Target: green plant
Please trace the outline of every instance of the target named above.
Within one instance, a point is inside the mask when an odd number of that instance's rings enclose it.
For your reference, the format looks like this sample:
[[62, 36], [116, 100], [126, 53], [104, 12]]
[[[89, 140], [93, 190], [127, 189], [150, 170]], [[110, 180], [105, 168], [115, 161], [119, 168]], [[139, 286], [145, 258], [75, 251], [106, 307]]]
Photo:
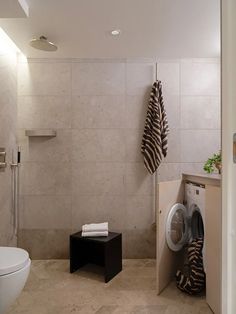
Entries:
[[207, 160], [205, 164], [203, 169], [208, 173], [211, 173], [216, 169], [214, 168], [218, 169], [219, 173], [221, 173], [221, 152], [220, 152], [216, 154], [213, 154], [213, 156]]

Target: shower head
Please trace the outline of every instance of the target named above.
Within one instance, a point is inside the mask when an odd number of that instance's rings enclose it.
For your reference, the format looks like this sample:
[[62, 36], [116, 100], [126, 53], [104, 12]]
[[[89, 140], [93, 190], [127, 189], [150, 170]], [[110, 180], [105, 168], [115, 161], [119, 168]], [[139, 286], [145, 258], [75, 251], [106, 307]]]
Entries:
[[48, 40], [45, 36], [40, 36], [40, 38], [39, 39], [35, 38], [31, 39], [29, 43], [33, 48], [45, 51], [50, 51], [48, 52], [55, 51], [58, 49], [56, 45]]

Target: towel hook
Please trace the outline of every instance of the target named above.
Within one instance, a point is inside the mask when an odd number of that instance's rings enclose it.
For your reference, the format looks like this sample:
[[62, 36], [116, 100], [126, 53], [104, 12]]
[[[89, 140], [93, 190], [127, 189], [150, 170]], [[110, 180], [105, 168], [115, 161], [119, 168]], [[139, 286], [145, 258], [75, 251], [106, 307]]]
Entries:
[[158, 67], [158, 63], [156, 61], [155, 65], [156, 67], [155, 71], [156, 69], [155, 77], [156, 75], [156, 82], [158, 80], [157, 71]]

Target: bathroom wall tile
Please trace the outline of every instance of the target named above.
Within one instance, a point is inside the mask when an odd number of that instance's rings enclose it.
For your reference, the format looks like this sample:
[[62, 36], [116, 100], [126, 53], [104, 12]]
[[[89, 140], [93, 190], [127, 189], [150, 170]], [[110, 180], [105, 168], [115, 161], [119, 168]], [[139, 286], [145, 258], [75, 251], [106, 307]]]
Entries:
[[124, 128], [126, 124], [125, 123], [125, 96], [72, 96], [72, 128]]
[[29, 129], [46, 128], [71, 128], [71, 118], [70, 97], [66, 96], [18, 96], [18, 120], [19, 128]]
[[127, 91], [127, 95], [137, 95], [148, 96], [150, 95], [151, 87], [155, 79], [155, 64], [153, 63], [128, 63], [126, 66]]
[[20, 229], [67, 229], [71, 228], [71, 222], [72, 224], [71, 215], [71, 196], [60, 195], [54, 196], [44, 196], [42, 195], [38, 196], [34, 195], [32, 196], [26, 196], [22, 197], [22, 204], [20, 212]]
[[143, 195], [150, 196], [154, 194], [154, 185], [153, 176], [151, 176], [145, 168], [143, 163], [126, 163], [125, 182], [125, 187], [126, 195]]
[[71, 195], [71, 164], [66, 162], [62, 163], [49, 162], [45, 163], [33, 162], [29, 162], [21, 164], [21, 183], [22, 181], [21, 190], [21, 194], [26, 195]]
[[203, 174], [205, 173], [203, 169], [204, 163], [181, 163], [181, 173], [196, 173]]
[[182, 96], [181, 99], [181, 129], [220, 129], [220, 100], [218, 96], [213, 97], [191, 96]]
[[186, 59], [181, 61], [181, 95], [192, 95], [211, 96], [220, 94], [220, 63], [218, 62], [214, 63], [210, 62], [209, 63], [203, 62], [196, 62], [191, 59]]
[[126, 218], [126, 212], [125, 201], [124, 197], [113, 195], [105, 194], [107, 195], [99, 195], [95, 196], [91, 195], [80, 195], [74, 194], [72, 197], [72, 228], [80, 230], [83, 224], [96, 222], [98, 223], [107, 221], [109, 224], [109, 229], [113, 231], [117, 231], [123, 228]]
[[126, 155], [126, 161], [129, 162], [139, 162], [143, 161], [143, 157], [141, 153], [141, 145], [142, 141], [143, 131], [142, 129], [126, 129], [125, 131], [125, 135]]
[[158, 80], [161, 80], [163, 89], [163, 96], [170, 95], [179, 95], [180, 89], [180, 63], [178, 62], [165, 62], [163, 61], [159, 63], [158, 62], [157, 75]]
[[170, 129], [176, 129], [180, 128], [180, 99], [179, 95], [175, 95], [165, 94], [164, 96], [163, 94], [164, 106], [166, 111], [168, 123]]
[[21, 149], [21, 156], [22, 162], [28, 161], [39, 162], [69, 162], [71, 159], [71, 149], [72, 139], [71, 130], [57, 130], [57, 134], [56, 137], [31, 137], [25, 136], [25, 130], [18, 130], [18, 142]]
[[31, 259], [69, 259], [69, 247], [68, 243], [69, 239], [69, 235], [71, 234], [71, 229], [52, 229], [48, 230], [42, 229], [20, 229], [18, 237], [18, 247], [25, 249], [28, 252]]
[[145, 96], [139, 96], [141, 95], [135, 96], [131, 96], [127, 95], [126, 98], [125, 120], [126, 129], [127, 128], [140, 129], [144, 129], [145, 122], [148, 106], [149, 97]]
[[125, 225], [127, 230], [133, 229], [137, 230], [150, 228], [151, 224], [155, 222], [154, 204], [154, 200], [153, 196], [135, 195], [131, 195], [133, 196], [127, 196], [126, 199], [126, 221]]
[[91, 161], [98, 162], [115, 161], [113, 162], [125, 161], [125, 134], [123, 130], [115, 129], [85, 129], [81, 130], [72, 130], [72, 159], [75, 161]]
[[72, 94], [75, 95], [123, 95], [125, 91], [125, 63], [104, 63], [74, 63], [72, 69]]
[[106, 162], [102, 163], [92, 162], [73, 162], [72, 181], [72, 188], [73, 194], [84, 195], [104, 195], [108, 194], [113, 195], [124, 195], [124, 185], [125, 165], [122, 163]]
[[160, 182], [170, 181], [180, 179], [181, 175], [181, 164], [179, 163], [162, 163], [159, 167], [157, 171], [157, 181]]
[[19, 63], [18, 68], [18, 94], [21, 95], [70, 95], [71, 90], [70, 86], [71, 80], [71, 65], [68, 63]]
[[220, 130], [181, 130], [181, 162], [204, 162], [214, 153], [218, 152], [220, 149]]
[[177, 129], [171, 129], [169, 134], [168, 135], [168, 152], [166, 158], [163, 158], [163, 162], [167, 163], [174, 162], [174, 163], [182, 161], [181, 160], [181, 154], [180, 135], [180, 131]]
[[124, 233], [126, 240], [126, 258], [130, 258], [134, 259], [139, 258], [155, 258], [156, 254], [155, 252], [156, 250], [156, 231], [154, 227], [152, 227], [148, 229], [138, 230], [125, 230]]

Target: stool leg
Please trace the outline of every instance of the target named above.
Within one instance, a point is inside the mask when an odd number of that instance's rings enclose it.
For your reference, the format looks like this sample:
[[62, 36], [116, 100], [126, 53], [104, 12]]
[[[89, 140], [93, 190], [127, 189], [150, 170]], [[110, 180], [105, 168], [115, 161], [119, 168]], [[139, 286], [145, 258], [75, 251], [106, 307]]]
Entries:
[[84, 252], [83, 243], [77, 241], [71, 237], [70, 238], [70, 273], [72, 273], [87, 264], [87, 260], [86, 256]]
[[113, 239], [105, 248], [105, 273], [104, 275], [106, 284], [109, 281], [122, 270], [122, 240], [121, 235], [120, 237]]

